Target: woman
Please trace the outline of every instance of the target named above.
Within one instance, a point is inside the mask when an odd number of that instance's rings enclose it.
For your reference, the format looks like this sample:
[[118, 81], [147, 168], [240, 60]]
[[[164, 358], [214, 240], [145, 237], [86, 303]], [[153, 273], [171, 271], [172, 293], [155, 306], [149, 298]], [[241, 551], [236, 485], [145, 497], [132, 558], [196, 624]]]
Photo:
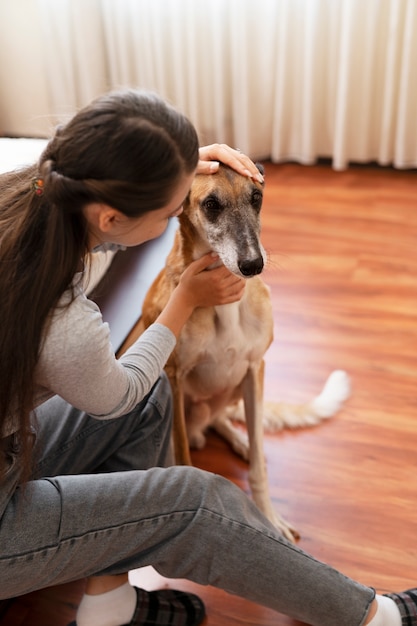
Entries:
[[133, 246], [162, 234], [170, 218], [179, 214], [195, 172], [216, 172], [217, 164], [210, 159], [222, 160], [244, 175], [259, 177], [259, 172], [248, 158], [224, 145], [198, 149], [197, 133], [189, 121], [154, 95], [131, 90], [104, 95], [80, 111], [67, 125], [59, 128], [36, 165], [0, 177], [0, 355], [0, 477], [0, 599], [85, 577], [86, 591], [77, 613], [76, 626], [157, 625], [190, 626], [202, 623], [205, 607], [196, 595], [167, 590], [149, 593], [128, 585], [128, 570], [151, 564], [162, 574], [217, 585], [316, 626], [402, 623], [396, 603], [411, 595], [375, 599], [373, 590], [348, 579], [289, 544], [236, 487], [220, 477], [189, 467], [170, 467], [171, 394], [162, 370], [182, 327], [196, 307], [223, 304], [241, 299], [245, 283], [222, 267], [205, 272], [214, 259], [208, 254], [189, 266], [160, 317], [119, 360], [115, 359], [99, 310], [83, 293], [82, 280], [94, 251], [114, 246]]

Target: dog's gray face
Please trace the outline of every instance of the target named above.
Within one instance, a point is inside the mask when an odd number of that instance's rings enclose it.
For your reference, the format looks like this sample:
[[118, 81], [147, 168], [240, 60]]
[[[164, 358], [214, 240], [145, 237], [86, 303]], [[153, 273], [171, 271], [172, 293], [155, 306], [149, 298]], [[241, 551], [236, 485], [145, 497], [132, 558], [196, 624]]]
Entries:
[[247, 278], [260, 274], [266, 261], [266, 253], [260, 241], [260, 214], [263, 197], [263, 185], [240, 175], [228, 167], [221, 165], [218, 173], [209, 175], [197, 175], [184, 206], [184, 212], [180, 217], [181, 223], [188, 220], [197, 232], [200, 240], [201, 253], [211, 250], [217, 253], [225, 266], [236, 275]]

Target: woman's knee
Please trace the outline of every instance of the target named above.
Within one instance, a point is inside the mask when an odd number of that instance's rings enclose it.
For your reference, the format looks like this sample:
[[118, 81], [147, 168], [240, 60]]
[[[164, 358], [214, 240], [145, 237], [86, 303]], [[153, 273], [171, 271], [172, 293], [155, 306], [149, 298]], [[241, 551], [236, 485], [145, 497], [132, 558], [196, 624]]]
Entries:
[[164, 478], [165, 485], [167, 486], [169, 491], [180, 493], [184, 499], [183, 504], [191, 509], [196, 510], [200, 508], [220, 514], [229, 514], [234, 510], [241, 512], [249, 501], [244, 492], [231, 482], [217, 474], [205, 471], [198, 468], [187, 466], [176, 466], [169, 468]]

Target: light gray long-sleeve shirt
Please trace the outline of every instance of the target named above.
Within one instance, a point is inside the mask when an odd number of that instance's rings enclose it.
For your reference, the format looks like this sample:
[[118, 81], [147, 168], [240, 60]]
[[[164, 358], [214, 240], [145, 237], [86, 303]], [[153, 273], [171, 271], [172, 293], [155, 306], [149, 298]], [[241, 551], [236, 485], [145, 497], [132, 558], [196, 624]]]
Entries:
[[[75, 286], [75, 298], [68, 304], [72, 297], [70, 291], [63, 294], [58, 306], [53, 313], [47, 333], [42, 345], [40, 356], [35, 375], [36, 384], [35, 401], [36, 406], [57, 394], [77, 408], [85, 411], [94, 417], [104, 419], [114, 418], [125, 414], [134, 408], [150, 390], [160, 374], [176, 342], [175, 335], [166, 327], [160, 324], [154, 324], [148, 328], [122, 357], [116, 360], [110, 340], [110, 332], [108, 324], [103, 322], [101, 314], [96, 304], [87, 298], [80, 284]], [[6, 434], [13, 432], [17, 427], [11, 422]]]

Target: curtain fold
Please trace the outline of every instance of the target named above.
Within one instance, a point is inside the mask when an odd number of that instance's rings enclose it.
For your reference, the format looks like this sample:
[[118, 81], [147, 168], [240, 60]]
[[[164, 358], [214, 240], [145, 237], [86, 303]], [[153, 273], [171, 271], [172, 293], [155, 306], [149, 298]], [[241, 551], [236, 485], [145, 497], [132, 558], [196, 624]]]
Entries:
[[[24, 90], [31, 95], [26, 107], [21, 102], [14, 117], [7, 96], [0, 103], [0, 129], [11, 134], [27, 133], [31, 107], [44, 108], [44, 114], [36, 117], [35, 134], [46, 133], [50, 127], [105, 90], [129, 86], [155, 90], [188, 115], [196, 126], [202, 143], [225, 142], [244, 151], [257, 160], [269, 158], [276, 162], [290, 160], [310, 164], [322, 157], [331, 158], [334, 169], [343, 169], [351, 162], [375, 162], [400, 168], [417, 167], [417, 0], [263, 0], [259, 4], [249, 0], [62, 0], [15, 0], [14, 4], [0, 0], [0, 30], [14, 20], [16, 36], [0, 39], [0, 56], [21, 57], [26, 46], [27, 64], [33, 54], [40, 64], [37, 77], [23, 72], [24, 67], [11, 64], [0, 67], [0, 87], [2, 95], [13, 82], [13, 94], [19, 93], [17, 84], [25, 85]], [[17, 26], [25, 19], [24, 4], [36, 25], [34, 32], [22, 27], [26, 39], [20, 38]], [[24, 109], [28, 117], [22, 120]]]

